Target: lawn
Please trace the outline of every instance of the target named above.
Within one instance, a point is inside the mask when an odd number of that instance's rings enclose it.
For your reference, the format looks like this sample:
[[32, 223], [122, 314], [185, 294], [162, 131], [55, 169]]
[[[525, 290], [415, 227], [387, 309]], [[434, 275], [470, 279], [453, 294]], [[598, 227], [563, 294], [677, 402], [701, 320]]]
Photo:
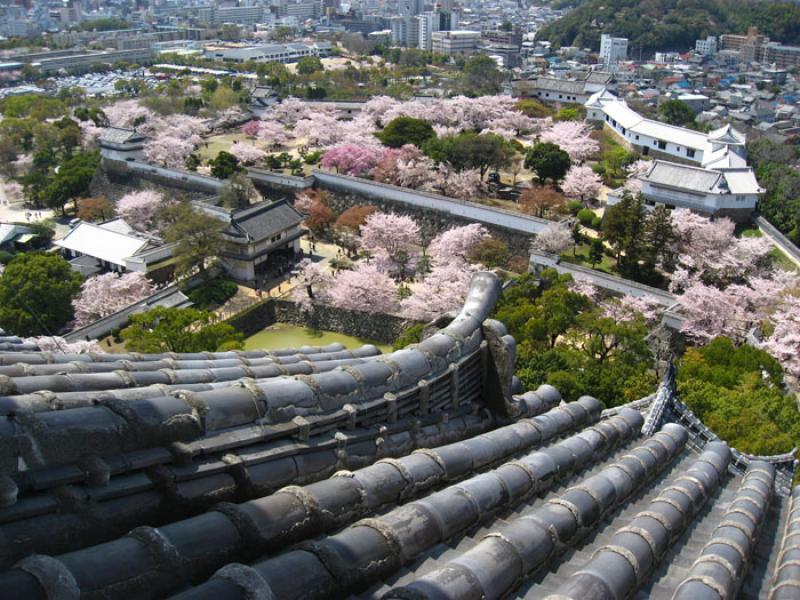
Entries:
[[774, 267], [788, 271], [800, 271], [800, 267], [793, 261], [779, 248], [775, 247], [770, 251], [769, 255], [772, 260], [772, 263]]
[[[579, 244], [576, 250], [576, 256], [573, 256], [572, 250], [562, 253], [561, 257], [563, 261], [592, 268], [589, 258], [589, 244]], [[616, 268], [616, 263], [615, 259], [604, 254], [601, 262], [595, 265], [594, 269], [614, 275], [619, 275]]]
[[228, 151], [235, 142], [245, 141], [248, 138], [243, 133], [233, 133], [217, 135], [205, 139], [198, 149], [197, 154], [204, 162], [209, 159], [215, 158], [220, 151]]

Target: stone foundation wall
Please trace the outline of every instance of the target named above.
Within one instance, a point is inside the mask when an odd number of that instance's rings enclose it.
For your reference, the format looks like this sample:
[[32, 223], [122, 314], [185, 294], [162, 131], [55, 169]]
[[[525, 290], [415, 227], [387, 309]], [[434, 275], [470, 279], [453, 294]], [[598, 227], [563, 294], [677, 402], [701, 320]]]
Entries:
[[309, 313], [303, 312], [294, 301], [280, 299], [267, 299], [225, 321], [247, 336], [253, 335], [264, 328], [277, 323], [285, 323], [344, 334], [385, 344], [392, 344], [402, 333], [405, 329], [415, 323], [397, 316], [365, 313], [324, 305], [316, 305], [313, 311]]
[[208, 199], [215, 195], [210, 187], [197, 185], [190, 181], [185, 181], [177, 177], [173, 178], [161, 176], [157, 174], [144, 172], [140, 170], [132, 171], [125, 162], [102, 159], [101, 166], [96, 172], [90, 187], [90, 193], [94, 196], [104, 196], [114, 203], [127, 193], [145, 190], [155, 190], [161, 192], [168, 198], [188, 198], [194, 200]]
[[[438, 234], [452, 227], [471, 224], [476, 221], [465, 218], [460, 218], [451, 214], [446, 214], [405, 205], [399, 206], [393, 202], [374, 197], [366, 197], [353, 193], [344, 193], [339, 191], [325, 190], [327, 204], [337, 215], [353, 206], [364, 205], [373, 205], [384, 211], [407, 215], [415, 219], [420, 226], [422, 232], [423, 240], [426, 245]], [[492, 236], [506, 243], [513, 255], [522, 256], [527, 256], [532, 238], [523, 234], [503, 228], [484, 224], [490, 232]]]

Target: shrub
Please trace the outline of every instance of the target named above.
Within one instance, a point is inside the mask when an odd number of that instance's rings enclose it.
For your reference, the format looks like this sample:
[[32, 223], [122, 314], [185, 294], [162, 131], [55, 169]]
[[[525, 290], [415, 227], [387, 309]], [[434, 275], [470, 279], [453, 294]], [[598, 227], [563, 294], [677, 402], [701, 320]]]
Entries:
[[314, 165], [320, 162], [322, 155], [322, 151], [315, 151], [309, 153], [305, 155], [304, 160], [305, 164]]
[[581, 224], [588, 227], [592, 225], [593, 221], [596, 217], [595, 213], [591, 210], [587, 208], [582, 208], [584, 209], [579, 210], [577, 214], [578, 219]]
[[10, 252], [6, 251], [0, 251], [0, 264], [5, 265], [6, 265], [14, 258], [14, 254]]
[[592, 220], [591, 225], [592, 229], [600, 230], [602, 226], [602, 218], [598, 216], [595, 215]]
[[222, 279], [216, 279], [192, 289], [187, 295], [197, 308], [203, 309], [224, 304], [227, 300], [236, 294], [238, 287], [234, 282]]
[[567, 208], [572, 215], [576, 215], [584, 208], [583, 203], [577, 200], [572, 200], [567, 204]]

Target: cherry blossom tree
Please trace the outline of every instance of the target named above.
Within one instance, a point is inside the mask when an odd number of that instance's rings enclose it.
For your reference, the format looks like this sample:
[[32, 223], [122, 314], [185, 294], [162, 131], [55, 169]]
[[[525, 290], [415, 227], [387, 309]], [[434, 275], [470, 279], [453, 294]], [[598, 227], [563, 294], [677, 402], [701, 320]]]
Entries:
[[124, 274], [108, 273], [89, 278], [82, 284], [80, 293], [73, 302], [77, 327], [81, 327], [92, 323], [99, 319], [114, 313], [151, 295], [154, 290], [153, 284], [141, 273], [132, 272]]
[[307, 194], [298, 191], [295, 195], [294, 207], [299, 211], [307, 214], [314, 200], [312, 197]]
[[148, 160], [157, 164], [170, 168], [183, 168], [188, 157], [195, 150], [195, 144], [191, 141], [185, 138], [169, 136], [161, 136], [146, 143], [144, 147], [144, 153]]
[[412, 295], [401, 302], [401, 311], [403, 316], [410, 319], [421, 321], [429, 321], [442, 314], [457, 310], [463, 305], [473, 274], [480, 269], [480, 265], [472, 265], [461, 259], [437, 264], [422, 282], [418, 284]]
[[258, 134], [261, 128], [261, 122], [257, 120], [252, 120], [243, 125], [241, 130], [243, 134], [251, 138], [255, 138]]
[[352, 270], [342, 271], [334, 280], [328, 289], [328, 299], [331, 304], [340, 308], [371, 313], [382, 313], [393, 314], [399, 309], [398, 286], [391, 277], [377, 268], [374, 264], [361, 262]]
[[369, 215], [360, 229], [360, 234], [357, 242], [360, 249], [374, 258], [374, 262], [382, 272], [396, 275], [403, 278], [409, 273], [415, 270], [420, 253], [421, 241], [421, 231], [419, 225], [411, 217], [381, 212], [376, 212]]
[[6, 198], [8, 202], [13, 204], [22, 202], [24, 198], [23, 187], [22, 185], [15, 181], [6, 181], [3, 185]]
[[361, 176], [367, 173], [373, 169], [379, 160], [379, 154], [373, 149], [351, 144], [345, 144], [333, 147], [327, 150], [323, 156], [321, 161], [321, 165], [326, 168], [331, 168], [335, 169], [337, 173], [353, 176]]
[[766, 238], [735, 238], [734, 233], [735, 225], [730, 219], [722, 218], [712, 220], [686, 209], [674, 209], [671, 214], [671, 222], [677, 237], [675, 253], [678, 257], [679, 267], [672, 276], [671, 289], [678, 291], [686, 281], [687, 276], [698, 278], [706, 283], [714, 283], [722, 287], [732, 282], [741, 282], [765, 268], [772, 245]]
[[311, 111], [306, 103], [294, 98], [290, 97], [285, 99], [281, 102], [273, 106], [262, 114], [261, 120], [265, 122], [276, 121], [285, 126], [294, 127], [298, 121], [308, 118]]
[[36, 344], [42, 352], [48, 352], [80, 353], [103, 352], [102, 348], [97, 340], [78, 340], [74, 342], [68, 342], [65, 338], [58, 336], [42, 336], [38, 337], [33, 337], [23, 338], [24, 342]]
[[563, 225], [556, 223], [552, 223], [536, 235], [532, 245], [535, 249], [555, 254], [560, 254], [569, 248], [573, 244], [572, 234], [569, 228]]
[[540, 141], [556, 144], [569, 154], [571, 160], [581, 162], [599, 151], [599, 143], [591, 137], [592, 128], [583, 121], [560, 121], [554, 123], [540, 135]]
[[141, 105], [138, 100], [124, 100], [103, 108], [103, 110], [111, 126], [121, 128], [132, 128], [143, 124], [155, 118], [155, 113]]
[[642, 159], [638, 159], [625, 168], [627, 179], [623, 188], [633, 193], [641, 192], [642, 184], [639, 178], [645, 174], [652, 166], [654, 162]]
[[748, 329], [753, 323], [753, 315], [748, 314], [740, 296], [735, 294], [730, 290], [725, 291], [713, 286], [706, 285], [699, 281], [694, 281], [678, 299], [683, 319], [681, 331], [692, 340], [703, 345], [718, 336], [726, 336], [736, 340], [742, 340]]
[[289, 136], [284, 125], [277, 121], [261, 121], [260, 128], [257, 135], [258, 139], [266, 144], [268, 149], [278, 149], [287, 144], [289, 140]]
[[409, 144], [397, 149], [385, 149], [381, 154], [371, 174], [374, 180], [394, 185], [416, 189], [422, 187], [429, 182], [436, 168], [435, 163], [423, 153], [417, 146]]
[[489, 236], [488, 230], [482, 225], [475, 223], [469, 225], [451, 228], [435, 237], [430, 244], [427, 251], [434, 266], [452, 263], [456, 261], [467, 262], [471, 252]]
[[384, 120], [384, 115], [391, 109], [395, 108], [401, 102], [388, 96], [374, 96], [362, 107], [361, 114], [371, 119], [374, 126], [381, 127], [389, 121]]
[[449, 197], [465, 200], [473, 200], [481, 196], [484, 186], [480, 173], [478, 169], [466, 169], [460, 172], [455, 171], [445, 164], [441, 162], [433, 172], [425, 188]]
[[237, 158], [243, 165], [253, 165], [262, 161], [266, 156], [266, 152], [249, 143], [241, 142], [235, 142], [228, 151]]
[[649, 295], [638, 297], [627, 294], [619, 298], [614, 298], [601, 303], [604, 313], [618, 322], [630, 321], [640, 316], [649, 324], [655, 324], [660, 318], [664, 311], [664, 306], [656, 299]]
[[308, 259], [304, 259], [298, 263], [298, 269], [294, 272], [298, 279], [298, 284], [293, 291], [293, 296], [304, 311], [310, 311], [313, 307], [313, 302], [326, 302], [328, 298], [327, 288], [332, 284], [333, 279], [330, 273], [319, 264]]
[[139, 231], [147, 233], [153, 232], [156, 228], [156, 214], [159, 208], [164, 205], [164, 198], [160, 193], [153, 190], [143, 190], [145, 191], [130, 192], [119, 199], [116, 205], [116, 211], [119, 217], [126, 221], [130, 226]]
[[91, 149], [96, 147], [100, 138], [106, 130], [106, 128], [96, 126], [92, 120], [78, 122], [81, 132], [81, 144], [86, 149]]
[[789, 374], [796, 378], [800, 378], [800, 298], [792, 295], [783, 306], [772, 315], [771, 320], [774, 324], [774, 331], [764, 343], [763, 347], [773, 356], [778, 359]]
[[360, 229], [359, 244], [360, 249], [371, 254], [383, 251], [390, 256], [394, 256], [401, 252], [413, 252], [421, 246], [421, 229], [414, 219], [408, 216], [382, 212], [375, 212], [368, 216]]
[[580, 294], [593, 301], [598, 301], [600, 296], [598, 288], [592, 283], [588, 279], [577, 277], [567, 285], [571, 291]]
[[561, 188], [566, 195], [571, 198], [577, 199], [583, 202], [588, 199], [595, 198], [602, 185], [602, 178], [598, 175], [589, 167], [585, 165], [573, 165], [569, 170], [561, 183]]

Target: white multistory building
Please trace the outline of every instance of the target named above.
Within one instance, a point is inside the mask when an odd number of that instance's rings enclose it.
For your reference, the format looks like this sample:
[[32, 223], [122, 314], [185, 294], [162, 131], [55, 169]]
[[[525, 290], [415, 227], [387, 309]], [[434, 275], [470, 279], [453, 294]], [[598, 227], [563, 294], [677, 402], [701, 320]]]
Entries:
[[606, 34], [602, 34], [599, 54], [604, 65], [611, 67], [627, 59], [628, 42], [627, 38], [616, 37]]

